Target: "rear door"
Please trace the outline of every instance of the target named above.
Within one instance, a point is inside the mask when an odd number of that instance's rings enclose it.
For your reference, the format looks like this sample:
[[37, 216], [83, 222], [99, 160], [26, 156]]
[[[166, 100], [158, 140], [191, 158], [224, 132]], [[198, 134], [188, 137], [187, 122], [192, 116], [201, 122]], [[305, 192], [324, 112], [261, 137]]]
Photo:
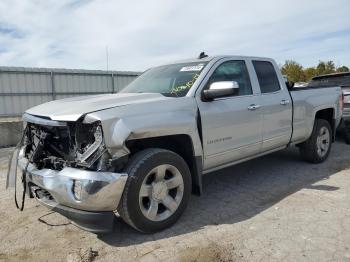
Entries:
[[261, 106], [263, 117], [262, 140], [262, 150], [263, 152], [285, 146], [289, 143], [292, 132], [292, 109], [293, 111], [290, 95], [282, 77], [278, 77], [276, 70], [279, 70], [275, 64], [270, 61], [256, 60], [252, 61], [261, 92]]
[[204, 83], [201, 91], [206, 88], [212, 83], [222, 81], [236, 81], [239, 85], [239, 95], [214, 99], [213, 101], [207, 102], [202, 101], [200, 96], [196, 97], [201, 116], [202, 126], [204, 155], [205, 159], [204, 164], [204, 169], [209, 169], [251, 156], [259, 153], [262, 140], [262, 112], [259, 107], [260, 101], [260, 96], [253, 87], [251, 83], [247, 67], [246, 61], [242, 60], [224, 60], [212, 68]]

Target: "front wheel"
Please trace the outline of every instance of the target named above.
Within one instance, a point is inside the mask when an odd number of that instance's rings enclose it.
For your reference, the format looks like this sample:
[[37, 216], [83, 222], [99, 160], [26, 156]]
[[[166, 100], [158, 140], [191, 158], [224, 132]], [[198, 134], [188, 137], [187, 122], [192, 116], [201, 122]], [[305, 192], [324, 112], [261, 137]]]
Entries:
[[300, 145], [300, 153], [302, 158], [307, 161], [313, 163], [320, 163], [326, 160], [329, 154], [331, 149], [332, 139], [332, 130], [329, 122], [323, 119], [316, 119], [312, 133], [309, 139]]
[[125, 222], [141, 232], [152, 233], [159, 231], [168, 227], [177, 221], [187, 206], [191, 192], [191, 175], [188, 166], [182, 157], [171, 151], [156, 148], [143, 150], [135, 154], [129, 162], [125, 170], [128, 175], [128, 179], [123, 194], [121, 202], [118, 208], [118, 212]]

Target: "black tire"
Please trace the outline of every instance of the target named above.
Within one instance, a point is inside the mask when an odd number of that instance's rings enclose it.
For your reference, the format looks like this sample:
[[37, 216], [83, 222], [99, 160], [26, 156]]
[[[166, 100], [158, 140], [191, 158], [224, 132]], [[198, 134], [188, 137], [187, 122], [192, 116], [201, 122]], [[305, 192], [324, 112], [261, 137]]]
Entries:
[[[144, 233], [153, 233], [169, 227], [177, 221], [184, 211], [188, 203], [191, 193], [192, 181], [190, 171], [184, 159], [174, 152], [167, 150], [155, 148], [143, 150], [134, 155], [127, 164], [125, 171], [128, 175], [128, 178], [124, 190], [121, 201], [118, 208], [118, 212], [125, 222], [137, 230]], [[139, 194], [143, 183], [149, 173], [156, 167], [164, 164], [167, 165], [171, 165], [177, 168], [181, 175], [183, 180], [183, 192], [182, 199], [176, 210], [170, 217], [162, 221], [153, 221], [147, 218], [142, 212], [139, 201]]]
[[344, 131], [343, 131], [346, 144], [349, 144], [350, 146], [350, 126], [348, 126], [348, 123], [344, 125]]
[[[329, 154], [331, 150], [332, 142], [332, 130], [330, 125], [329, 122], [323, 119], [316, 119], [314, 125], [312, 133], [309, 139], [301, 144], [300, 144], [299, 148], [302, 159], [311, 163], [321, 163], [325, 161], [328, 157]], [[327, 149], [323, 154], [318, 152], [317, 139], [318, 137], [322, 128], [326, 128], [328, 130], [329, 138], [329, 144]]]

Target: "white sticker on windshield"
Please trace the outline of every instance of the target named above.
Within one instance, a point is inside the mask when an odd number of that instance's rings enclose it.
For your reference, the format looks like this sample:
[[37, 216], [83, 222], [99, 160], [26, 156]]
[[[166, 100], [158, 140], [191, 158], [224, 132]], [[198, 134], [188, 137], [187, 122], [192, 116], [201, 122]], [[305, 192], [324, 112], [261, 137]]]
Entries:
[[181, 68], [180, 71], [201, 71], [203, 69], [204, 65], [205, 64], [197, 64], [199, 65], [190, 66], [186, 66]]

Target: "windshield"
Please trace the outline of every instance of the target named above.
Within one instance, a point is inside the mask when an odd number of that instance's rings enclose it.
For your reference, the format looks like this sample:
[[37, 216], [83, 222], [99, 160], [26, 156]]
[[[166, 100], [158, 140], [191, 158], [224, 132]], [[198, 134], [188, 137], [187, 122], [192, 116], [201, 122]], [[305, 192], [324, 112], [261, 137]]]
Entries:
[[207, 62], [196, 62], [194, 63], [186, 63], [167, 65], [154, 68], [148, 70], [141, 75], [137, 78], [121, 91], [121, 93], [159, 93], [166, 96], [179, 97], [185, 96], [198, 78], [201, 72], [204, 68]]

